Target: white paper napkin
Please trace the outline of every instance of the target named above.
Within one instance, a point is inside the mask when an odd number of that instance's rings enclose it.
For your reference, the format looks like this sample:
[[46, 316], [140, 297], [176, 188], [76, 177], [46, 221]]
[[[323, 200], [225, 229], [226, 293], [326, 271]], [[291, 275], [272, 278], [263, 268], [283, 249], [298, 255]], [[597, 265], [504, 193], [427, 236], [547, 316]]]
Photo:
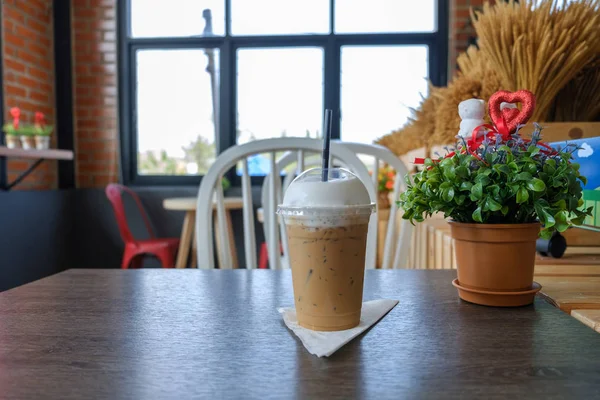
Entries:
[[346, 330], [329, 332], [313, 331], [300, 326], [297, 321], [296, 312], [294, 308], [278, 308], [279, 313], [283, 316], [283, 320], [288, 328], [295, 333], [309, 352], [319, 357], [328, 357], [347, 343], [373, 325], [377, 322], [398, 304], [398, 300], [384, 299], [370, 301], [364, 302], [362, 306], [360, 323], [357, 327]]

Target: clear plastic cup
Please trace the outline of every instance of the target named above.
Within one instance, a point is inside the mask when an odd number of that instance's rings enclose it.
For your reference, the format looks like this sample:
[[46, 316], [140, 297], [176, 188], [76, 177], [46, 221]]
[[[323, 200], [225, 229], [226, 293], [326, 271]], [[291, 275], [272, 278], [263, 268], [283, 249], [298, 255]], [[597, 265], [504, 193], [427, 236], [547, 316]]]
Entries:
[[291, 183], [284, 198], [284, 203], [278, 207], [277, 213], [283, 217], [286, 227], [289, 250], [289, 261], [292, 271], [295, 305], [299, 324], [305, 328], [321, 331], [332, 331], [349, 329], [358, 325], [360, 321], [363, 293], [366, 248], [369, 220], [376, 206], [370, 202], [367, 190], [359, 179], [349, 171], [344, 169], [330, 169], [328, 182], [321, 182], [321, 168], [315, 168], [300, 175]]

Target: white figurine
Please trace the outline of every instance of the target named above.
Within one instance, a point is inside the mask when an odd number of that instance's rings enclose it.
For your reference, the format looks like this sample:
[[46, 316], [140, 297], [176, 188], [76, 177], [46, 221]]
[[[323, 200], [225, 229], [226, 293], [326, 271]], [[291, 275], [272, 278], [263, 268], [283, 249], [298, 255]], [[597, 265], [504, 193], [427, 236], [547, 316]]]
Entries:
[[459, 136], [467, 139], [471, 137], [473, 130], [478, 126], [484, 124], [483, 118], [485, 114], [485, 104], [484, 100], [472, 98], [461, 102], [458, 107], [458, 112], [461, 119], [460, 128], [458, 135]]
[[506, 108], [509, 109], [516, 109], [518, 108], [516, 104], [512, 103], [504, 102], [502, 102], [500, 106], [500, 110], [502, 110]]

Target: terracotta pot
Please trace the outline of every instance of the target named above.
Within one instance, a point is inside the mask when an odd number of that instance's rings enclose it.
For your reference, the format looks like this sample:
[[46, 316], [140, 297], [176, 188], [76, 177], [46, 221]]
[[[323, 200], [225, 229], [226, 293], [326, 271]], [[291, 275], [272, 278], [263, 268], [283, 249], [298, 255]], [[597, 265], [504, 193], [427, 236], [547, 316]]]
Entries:
[[[536, 241], [541, 227], [539, 223], [515, 224], [482, 224], [450, 222], [451, 233], [453, 238], [457, 264], [458, 285], [460, 297], [468, 301], [489, 305], [519, 305], [530, 304], [539, 287], [533, 285], [533, 278], [535, 261]], [[477, 299], [486, 294], [494, 295], [494, 304], [478, 301], [473, 301], [473, 293], [478, 293]], [[514, 304], [514, 298], [515, 292], [526, 294], [522, 304]], [[498, 304], [498, 299], [502, 303], [502, 299], [508, 296], [512, 298], [507, 304]], [[502, 292], [506, 292], [506, 296], [502, 296]]]
[[384, 192], [379, 192], [378, 195], [378, 207], [381, 209], [386, 209], [391, 207], [390, 203], [389, 194], [390, 193]]
[[6, 135], [5, 139], [6, 145], [7, 147], [12, 149], [17, 148], [21, 148], [21, 142], [19, 137], [15, 135]]

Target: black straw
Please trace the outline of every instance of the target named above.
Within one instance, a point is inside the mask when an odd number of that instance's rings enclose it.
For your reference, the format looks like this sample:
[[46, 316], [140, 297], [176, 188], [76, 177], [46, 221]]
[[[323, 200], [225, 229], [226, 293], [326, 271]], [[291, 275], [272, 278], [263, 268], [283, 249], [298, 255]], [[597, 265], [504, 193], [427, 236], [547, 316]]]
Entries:
[[322, 171], [322, 181], [324, 182], [328, 181], [329, 160], [330, 148], [331, 131], [332, 121], [332, 109], [326, 109], [324, 117], [323, 134]]

